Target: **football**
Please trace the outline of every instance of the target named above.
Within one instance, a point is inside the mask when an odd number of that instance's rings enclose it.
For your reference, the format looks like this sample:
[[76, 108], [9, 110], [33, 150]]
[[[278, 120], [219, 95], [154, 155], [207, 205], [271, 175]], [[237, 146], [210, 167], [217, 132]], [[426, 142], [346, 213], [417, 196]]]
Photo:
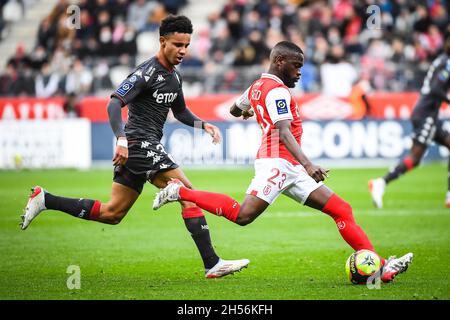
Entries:
[[371, 276], [380, 270], [381, 266], [381, 259], [376, 253], [369, 250], [360, 250], [355, 252], [347, 259], [346, 266], [346, 272], [349, 279], [353, 284], [365, 284], [369, 278]]

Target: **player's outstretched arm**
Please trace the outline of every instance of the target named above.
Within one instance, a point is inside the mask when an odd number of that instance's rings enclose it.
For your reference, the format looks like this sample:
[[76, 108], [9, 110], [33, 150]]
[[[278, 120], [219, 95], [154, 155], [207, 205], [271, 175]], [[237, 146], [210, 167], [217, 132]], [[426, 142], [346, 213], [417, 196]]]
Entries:
[[206, 131], [206, 132], [212, 136], [214, 144], [218, 144], [221, 140], [221, 136], [219, 128], [200, 119], [187, 108], [183, 100], [177, 99], [176, 103], [172, 107], [172, 111], [176, 119], [186, 125], [193, 127], [200, 127]]
[[122, 120], [121, 115], [122, 102], [118, 98], [112, 97], [107, 107], [110, 124], [113, 131], [117, 139], [117, 143], [113, 159], [113, 165], [125, 164], [128, 158], [128, 146], [126, 136], [123, 128], [123, 124]]
[[284, 144], [288, 150], [295, 158], [305, 169], [310, 176], [317, 182], [322, 181], [327, 177], [328, 170], [325, 169], [312, 163], [303, 152], [300, 146], [295, 139], [290, 130], [291, 124], [291, 120], [283, 120], [276, 122], [275, 126], [279, 131], [280, 142]]

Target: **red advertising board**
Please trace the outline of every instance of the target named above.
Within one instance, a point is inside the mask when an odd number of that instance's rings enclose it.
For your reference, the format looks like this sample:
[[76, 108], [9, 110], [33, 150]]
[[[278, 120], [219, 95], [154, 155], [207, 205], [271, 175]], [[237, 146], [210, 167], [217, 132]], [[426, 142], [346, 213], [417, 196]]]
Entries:
[[[322, 120], [339, 119], [361, 119], [365, 113], [375, 119], [408, 119], [418, 98], [418, 93], [375, 93], [367, 97], [369, 108], [367, 114], [365, 105], [361, 100], [353, 98], [343, 99], [323, 96], [316, 94], [308, 94], [295, 97], [297, 103], [304, 119]], [[63, 108], [64, 98], [39, 99], [35, 98], [0, 98], [0, 120], [15, 119], [56, 119], [65, 117]], [[217, 94], [186, 98], [186, 102], [191, 111], [206, 121], [226, 121], [233, 118], [229, 113], [229, 109], [238, 96], [234, 94]], [[94, 122], [108, 122], [107, 108], [108, 98], [86, 97], [80, 101], [80, 108], [81, 116], [89, 119]], [[441, 108], [441, 115], [446, 118], [450, 118], [450, 106], [444, 103]], [[126, 108], [123, 108], [123, 118], [126, 119]]]
[[52, 98], [48, 99], [30, 98], [0, 98], [0, 120], [10, 120], [19, 119], [23, 120], [32, 119], [60, 119], [65, 117], [65, 113], [63, 108], [64, 102], [64, 98]]

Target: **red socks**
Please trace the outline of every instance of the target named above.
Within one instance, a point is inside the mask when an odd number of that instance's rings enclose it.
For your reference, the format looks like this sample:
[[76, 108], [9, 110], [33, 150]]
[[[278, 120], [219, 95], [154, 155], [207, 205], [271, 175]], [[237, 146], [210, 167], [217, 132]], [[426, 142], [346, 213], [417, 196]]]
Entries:
[[240, 204], [229, 196], [221, 194], [203, 191], [189, 189], [185, 187], [181, 187], [179, 191], [179, 195], [181, 200], [192, 202], [202, 209], [219, 216], [223, 216], [230, 221], [235, 222], [238, 216], [240, 208]]
[[414, 167], [414, 163], [411, 157], [409, 156], [408, 156], [403, 159], [403, 163], [405, 166], [407, 170], [408, 171], [412, 170]]
[[352, 213], [352, 209], [350, 205], [335, 194], [333, 194], [325, 205], [322, 211], [327, 214], [331, 216], [335, 221], [341, 235], [348, 244], [356, 251], [363, 249], [374, 251], [374, 248], [367, 236], [361, 228], [355, 221]]
[[100, 214], [101, 202], [97, 200], [95, 200], [93, 205], [90, 211], [89, 216], [89, 220], [98, 220], [98, 218]]
[[198, 207], [190, 207], [182, 209], [182, 215], [183, 219], [195, 218], [202, 217], [204, 216], [201, 209]]

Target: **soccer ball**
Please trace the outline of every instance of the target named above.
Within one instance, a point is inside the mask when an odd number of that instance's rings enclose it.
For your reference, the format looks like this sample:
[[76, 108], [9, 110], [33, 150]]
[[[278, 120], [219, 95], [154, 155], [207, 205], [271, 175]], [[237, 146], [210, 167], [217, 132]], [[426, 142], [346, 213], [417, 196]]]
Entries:
[[353, 284], [365, 284], [369, 278], [371, 276], [379, 271], [381, 267], [381, 259], [376, 253], [369, 250], [360, 250], [355, 252], [347, 259], [346, 266], [346, 272], [349, 279]]

